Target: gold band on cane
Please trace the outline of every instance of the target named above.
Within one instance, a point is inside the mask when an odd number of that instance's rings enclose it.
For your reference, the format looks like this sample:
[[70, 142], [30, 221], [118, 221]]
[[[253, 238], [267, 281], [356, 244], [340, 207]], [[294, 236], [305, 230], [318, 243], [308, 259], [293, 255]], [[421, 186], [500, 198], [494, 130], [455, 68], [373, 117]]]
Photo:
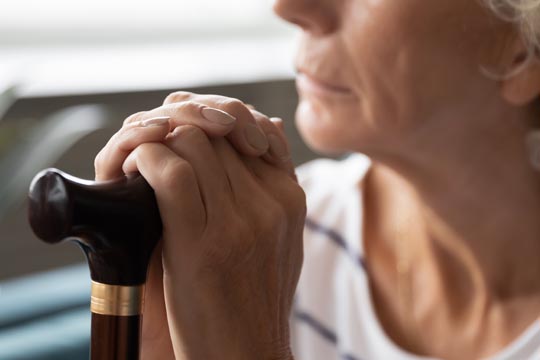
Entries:
[[132, 286], [124, 286], [104, 284], [92, 281], [91, 284], [91, 312], [104, 315], [123, 316], [127, 316], [138, 315], [142, 313], [144, 289], [144, 285]]

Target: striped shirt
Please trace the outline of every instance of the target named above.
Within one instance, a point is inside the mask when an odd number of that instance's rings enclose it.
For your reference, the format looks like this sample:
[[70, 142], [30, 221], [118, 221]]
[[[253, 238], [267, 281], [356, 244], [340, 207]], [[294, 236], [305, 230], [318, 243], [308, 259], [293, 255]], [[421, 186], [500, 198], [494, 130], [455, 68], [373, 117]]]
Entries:
[[[310, 162], [297, 169], [299, 181], [306, 193], [308, 212], [304, 234], [304, 264], [297, 290], [291, 322], [291, 338], [295, 360], [429, 360], [434, 359], [414, 355], [398, 347], [385, 333], [375, 314], [363, 260], [364, 253], [362, 247], [362, 181], [370, 166], [370, 160], [362, 154], [353, 154], [344, 160], [338, 161], [322, 159]], [[493, 360], [517, 360], [540, 359], [540, 319], [529, 327], [522, 335], [506, 348], [489, 359]]]

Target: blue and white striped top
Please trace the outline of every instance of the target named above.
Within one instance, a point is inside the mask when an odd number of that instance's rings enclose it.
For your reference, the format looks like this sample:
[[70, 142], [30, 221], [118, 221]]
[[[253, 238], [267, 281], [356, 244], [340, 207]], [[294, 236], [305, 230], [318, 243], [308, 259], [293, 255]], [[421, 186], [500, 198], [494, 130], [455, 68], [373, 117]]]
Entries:
[[[430, 358], [414, 355], [401, 349], [386, 335], [375, 314], [363, 260], [362, 237], [363, 218], [362, 199], [362, 181], [370, 166], [370, 160], [362, 154], [355, 154], [342, 161], [316, 160], [301, 166], [297, 171], [299, 181], [306, 192], [308, 212], [304, 234], [304, 265], [298, 287], [291, 322], [291, 336], [295, 360], [434, 360]], [[507, 348], [489, 359], [493, 360], [517, 360], [540, 359], [540, 320], [538, 320]]]

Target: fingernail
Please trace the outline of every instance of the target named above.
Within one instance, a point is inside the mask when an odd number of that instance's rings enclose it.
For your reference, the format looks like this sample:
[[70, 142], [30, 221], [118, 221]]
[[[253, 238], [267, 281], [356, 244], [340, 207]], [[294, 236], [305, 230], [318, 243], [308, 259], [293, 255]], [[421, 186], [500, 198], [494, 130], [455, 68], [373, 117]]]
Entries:
[[143, 127], [162, 126], [169, 123], [170, 117], [168, 116], [163, 116], [161, 117], [156, 117], [142, 121], [140, 124]]
[[288, 160], [289, 156], [288, 150], [280, 137], [274, 134], [269, 134], [268, 136], [268, 140], [270, 148], [270, 152], [272, 156], [273, 156], [277, 159], [283, 161]]
[[281, 130], [284, 131], [284, 127], [283, 120], [281, 118], [277, 117], [274, 117], [270, 118], [271, 122], [275, 125]]
[[264, 133], [256, 126], [252, 124], [248, 124], [245, 129], [245, 136], [247, 141], [252, 147], [258, 151], [265, 151], [269, 148], [269, 143]]
[[204, 107], [201, 109], [201, 113], [204, 118], [211, 122], [226, 126], [231, 124], [235, 122], [236, 118], [224, 111], [217, 109], [209, 107]]

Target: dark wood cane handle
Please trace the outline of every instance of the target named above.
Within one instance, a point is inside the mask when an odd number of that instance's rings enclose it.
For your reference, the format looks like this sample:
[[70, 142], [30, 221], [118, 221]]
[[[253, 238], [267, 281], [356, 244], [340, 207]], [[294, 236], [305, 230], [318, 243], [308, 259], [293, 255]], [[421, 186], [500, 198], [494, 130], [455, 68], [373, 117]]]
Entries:
[[91, 307], [92, 315], [91, 345], [90, 352], [92, 360], [134, 360], [139, 358], [140, 333], [144, 288], [148, 266], [152, 252], [162, 233], [162, 225], [154, 193], [152, 189], [141, 175], [126, 176], [113, 181], [103, 182], [96, 182], [79, 179], [55, 169], [47, 169], [36, 175], [30, 187], [29, 196], [29, 219], [32, 229], [39, 238], [48, 243], [56, 243], [72, 239], [82, 248], [88, 260], [92, 281]]
[[80, 245], [88, 259], [92, 280], [105, 284], [130, 286], [144, 284], [149, 261], [152, 251], [161, 235], [162, 227], [154, 192], [142, 176], [138, 175], [126, 176], [116, 180], [104, 182], [96, 182], [79, 179], [55, 169], [47, 169], [37, 174], [31, 185], [29, 195], [29, 219], [32, 229], [39, 238], [48, 243], [55, 243], [67, 240], [74, 240]]

